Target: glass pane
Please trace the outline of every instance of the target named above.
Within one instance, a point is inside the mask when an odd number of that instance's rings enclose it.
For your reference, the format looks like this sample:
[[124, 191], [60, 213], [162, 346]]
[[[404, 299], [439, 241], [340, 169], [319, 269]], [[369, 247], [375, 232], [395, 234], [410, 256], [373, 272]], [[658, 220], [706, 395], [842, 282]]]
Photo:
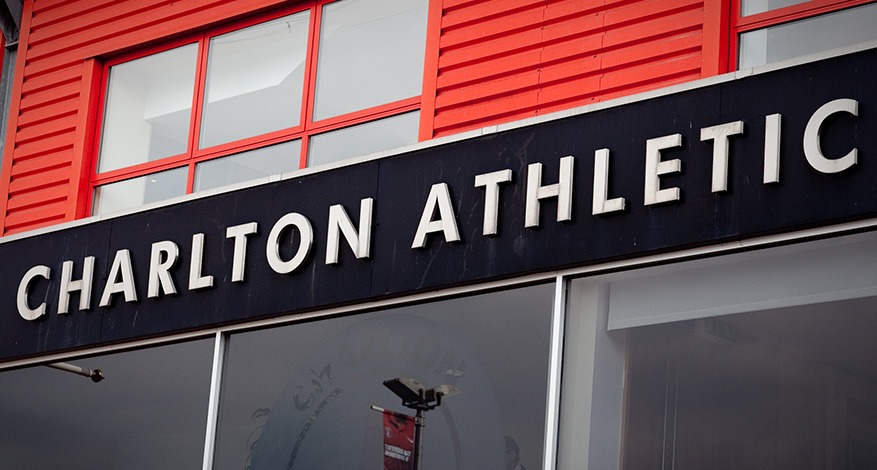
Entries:
[[119, 470], [201, 468], [206, 425], [212, 357], [212, 339], [186, 343], [95, 357], [70, 360], [72, 365], [101, 369], [106, 379], [97, 383], [88, 378], [43, 366], [38, 366], [0, 373], [0, 452], [3, 468], [12, 470], [57, 469], [77, 470], [96, 469]]
[[877, 466], [877, 345], [872, 337], [877, 328], [877, 300], [873, 297], [629, 329], [624, 461], [629, 468], [674, 468], [798, 468], [865, 469]]
[[383, 445], [382, 415], [369, 407], [373, 405], [412, 415], [413, 411], [402, 406], [401, 399], [381, 383], [399, 377], [412, 377], [428, 388], [446, 384], [456, 386], [462, 393], [444, 398], [439, 408], [425, 413], [423, 469], [505, 469], [507, 438], [511, 447], [517, 446], [521, 463], [528, 468], [540, 468], [543, 448], [549, 339], [553, 286], [545, 285], [269, 329], [233, 335], [230, 340], [223, 383], [215, 464], [216, 469], [382, 469]]
[[197, 165], [195, 171], [194, 192], [232, 184], [286, 172], [298, 169], [299, 164], [301, 144], [299, 140], [293, 141], [204, 162]]
[[139, 206], [145, 204], [164, 200], [185, 194], [186, 190], [188, 171], [188, 166], [174, 169], [105, 185], [95, 188], [93, 215], [106, 214]]
[[764, 12], [802, 3], [805, 3], [810, 0], [741, 0], [741, 16], [746, 16]]
[[315, 121], [395, 101], [420, 95], [422, 85], [427, 13], [427, 0], [343, 0], [324, 6], [321, 26], [314, 115]]
[[210, 42], [204, 108], [201, 126], [200, 147], [204, 148], [299, 125], [301, 107], [309, 19], [309, 10], [299, 13], [213, 38]]
[[194, 87], [197, 45], [191, 44], [111, 67], [101, 141], [98, 168], [99, 173], [185, 153], [187, 148]]
[[418, 134], [419, 118], [419, 112], [412, 112], [329, 132], [312, 137], [309, 142], [308, 155], [308, 165], [313, 166], [332, 162], [416, 143]]
[[823, 51], [877, 39], [877, 3], [754, 31], [740, 35], [739, 69], [743, 69]]

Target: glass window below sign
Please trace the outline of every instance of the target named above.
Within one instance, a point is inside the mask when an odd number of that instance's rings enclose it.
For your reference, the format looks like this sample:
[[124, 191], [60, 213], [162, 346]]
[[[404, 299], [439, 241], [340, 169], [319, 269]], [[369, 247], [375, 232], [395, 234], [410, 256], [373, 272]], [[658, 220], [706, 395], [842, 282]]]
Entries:
[[[448, 392], [434, 410], [425, 412], [422, 467], [426, 469], [506, 469], [507, 458], [529, 468], [540, 468], [542, 461], [553, 286], [544, 285], [398, 308], [231, 335], [228, 346], [220, 405], [219, 426], [214, 464], [216, 469], [302, 469], [341, 470], [384, 468], [385, 457], [402, 461], [411, 458], [413, 434], [407, 417], [415, 414], [390, 387], [415, 380], [427, 390]], [[385, 414], [371, 407], [392, 411]]]
[[100, 370], [105, 379], [97, 382], [87, 377], [45, 366], [37, 366], [0, 373], [0, 466], [7, 470], [55, 469], [76, 470], [128, 470], [201, 468], [205, 437], [213, 346], [210, 339], [88, 358], [70, 359], [69, 365]]

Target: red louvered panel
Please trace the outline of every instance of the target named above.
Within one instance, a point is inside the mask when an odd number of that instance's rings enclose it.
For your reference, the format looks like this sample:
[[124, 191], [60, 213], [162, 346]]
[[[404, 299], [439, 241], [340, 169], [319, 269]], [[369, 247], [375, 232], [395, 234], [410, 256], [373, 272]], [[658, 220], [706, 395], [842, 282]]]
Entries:
[[498, 96], [526, 93], [528, 90], [534, 92], [538, 81], [539, 70], [531, 71], [502, 76], [499, 78], [480, 82], [441, 92], [436, 98], [437, 107], [462, 106], [480, 101], [485, 103]]
[[700, 9], [703, 4], [703, 0], [645, 0], [607, 9], [605, 16], [607, 25], [624, 24], [642, 23], [655, 16], [664, 16], [682, 10]]
[[8, 210], [5, 221], [5, 234], [11, 234], [48, 226], [65, 221], [65, 213], [66, 199], [56, 200], [41, 198], [45, 202], [40, 205], [31, 207], [21, 210]]
[[496, 24], [495, 18], [505, 18], [524, 12], [544, 9], [545, 0], [504, 0], [500, 2], [494, 1], [454, 2], [445, 0], [445, 14], [443, 18], [443, 28], [450, 29], [478, 22]]
[[698, 73], [701, 65], [699, 52], [694, 52], [688, 55], [678, 56], [666, 61], [658, 61], [638, 66], [636, 74], [630, 73], [626, 70], [622, 70], [606, 73], [601, 81], [601, 85], [604, 90], [614, 92], [621, 88], [639, 87], [662, 80], [666, 77], [671, 77], [676, 75]]
[[56, 71], [52, 73], [34, 77], [29, 77], [22, 85], [22, 94], [33, 93], [48, 88], [54, 87], [80, 81], [82, 77], [82, 69], [81, 62]]
[[62, 118], [78, 114], [79, 95], [74, 95], [55, 102], [50, 106], [42, 106], [28, 109], [21, 112], [18, 124], [19, 130], [53, 119]]
[[55, 135], [22, 144], [16, 143], [13, 153], [13, 163], [23, 160], [56, 152], [65, 149], [72, 149], [74, 144], [74, 136], [68, 132], [64, 134]]
[[[494, 122], [502, 122], [525, 118], [533, 116], [538, 97], [536, 90], [529, 93], [504, 96], [498, 97], [475, 106], [450, 108], [437, 114], [435, 118], [435, 132], [436, 136], [453, 134], [464, 130], [482, 127]], [[494, 113], [484, 113], [482, 109], [486, 107], [497, 111]]]
[[20, 126], [16, 135], [17, 143], [25, 143], [40, 139], [48, 136], [57, 135], [61, 135], [75, 132], [76, 120], [76, 115], [69, 115], [65, 117], [59, 117], [29, 126]]
[[665, 38], [656, 38], [646, 42], [640, 42], [627, 47], [606, 52], [603, 56], [603, 69], [628, 69], [634, 67], [638, 67], [640, 63], [668, 59], [675, 55], [685, 54], [695, 51], [699, 51], [702, 43], [702, 35], [700, 31], [695, 31]]
[[648, 41], [655, 37], [662, 36], [679, 31], [701, 30], [698, 22], [702, 20], [703, 14], [699, 9], [665, 17], [650, 18], [640, 23], [632, 24], [608, 31], [604, 38], [604, 47], [609, 48], [619, 47], [628, 44]]
[[53, 105], [62, 101], [78, 96], [80, 89], [80, 84], [77, 82], [73, 82], [27, 94], [22, 94], [20, 102], [20, 106], [22, 111], [43, 106]]
[[439, 136], [522, 117], [546, 113], [699, 78], [703, 68], [704, 22], [703, 0], [676, 0], [560, 1], [532, 2], [521, 0], [490, 11], [495, 2], [455, 2], [452, 9], [446, 1], [446, 15], [443, 19], [434, 118], [434, 135]]
[[14, 198], [16, 194], [30, 192], [41, 189], [66, 184], [69, 179], [69, 165], [65, 165], [43, 172], [29, 175], [12, 179], [10, 183], [10, 201]]
[[12, 179], [19, 177], [51, 170], [57, 168], [70, 165], [69, 154], [72, 146], [26, 159], [19, 159], [13, 168]]

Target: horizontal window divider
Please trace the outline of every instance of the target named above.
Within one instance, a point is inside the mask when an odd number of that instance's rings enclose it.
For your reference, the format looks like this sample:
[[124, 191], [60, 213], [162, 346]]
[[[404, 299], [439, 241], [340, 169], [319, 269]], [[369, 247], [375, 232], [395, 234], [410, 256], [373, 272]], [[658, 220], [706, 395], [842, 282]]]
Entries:
[[310, 123], [306, 128], [306, 132], [311, 135], [354, 125], [377, 120], [381, 118], [389, 117], [407, 112], [418, 110], [421, 105], [421, 96], [417, 96], [375, 107]]
[[198, 161], [202, 161], [265, 147], [301, 138], [304, 131], [302, 126], [298, 126], [293, 128], [277, 131], [228, 143], [218, 145], [202, 149], [196, 149], [193, 153], [192, 159]]
[[798, 20], [812, 17], [874, 2], [874, 0], [813, 0], [815, 1], [790, 6], [778, 9], [738, 18], [734, 26], [736, 33], [742, 33]]
[[141, 176], [152, 174], [171, 169], [183, 166], [191, 159], [187, 154], [182, 154], [154, 161], [146, 162], [132, 166], [106, 172], [95, 175], [92, 179], [92, 185], [97, 186]]

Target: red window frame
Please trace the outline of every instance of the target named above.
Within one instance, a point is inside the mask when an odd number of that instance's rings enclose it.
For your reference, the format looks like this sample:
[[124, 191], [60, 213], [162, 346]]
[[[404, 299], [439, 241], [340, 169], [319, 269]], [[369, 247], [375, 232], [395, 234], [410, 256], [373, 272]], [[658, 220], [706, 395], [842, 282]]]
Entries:
[[742, 0], [734, 0], [732, 4], [730, 31], [732, 35], [728, 57], [728, 71], [737, 70], [739, 47], [739, 38], [741, 34], [748, 32], [817, 16], [874, 2], [876, 0], [812, 0], [789, 6], [755, 14], [741, 17]]
[[[297, 169], [307, 167], [309, 138], [327, 132], [402, 114], [421, 109], [426, 83], [424, 82], [420, 95], [317, 121], [312, 120], [313, 115], [320, 28], [323, 6], [339, 0], [313, 0], [300, 3], [294, 7], [270, 12], [195, 34], [185, 36], [160, 45], [117, 56], [105, 61], [102, 65], [99, 100], [94, 137], [91, 147], [91, 166], [87, 211], [92, 214], [96, 187], [177, 168], [188, 166], [186, 194], [193, 193], [195, 166], [202, 162], [298, 139], [302, 141]], [[211, 38], [310, 9], [301, 115], [298, 126], [202, 149], [197, 148], [204, 103], [208, 53]], [[184, 153], [101, 173], [97, 171], [104, 115], [108, 93], [110, 67], [189, 44], [198, 44], [195, 81], [186, 152]], [[427, 29], [424, 34], [428, 32], [432, 19], [432, 8], [428, 8]], [[427, 50], [431, 47], [427, 36]]]

